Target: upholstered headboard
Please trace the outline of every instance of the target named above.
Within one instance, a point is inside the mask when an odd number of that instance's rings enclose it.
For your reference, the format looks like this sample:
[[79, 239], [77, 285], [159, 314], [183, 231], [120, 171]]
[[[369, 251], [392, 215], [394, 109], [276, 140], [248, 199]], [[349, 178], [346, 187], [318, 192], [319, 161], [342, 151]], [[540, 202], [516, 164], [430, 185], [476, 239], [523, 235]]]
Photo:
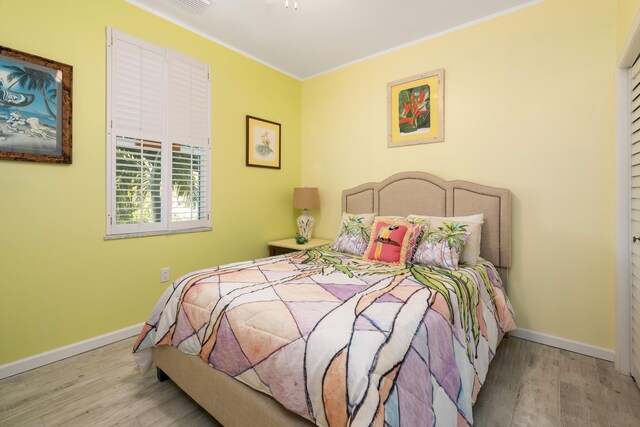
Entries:
[[430, 174], [422, 172], [404, 172], [393, 175], [379, 183], [367, 183], [342, 191], [342, 210], [349, 213], [375, 213], [379, 215], [394, 215], [405, 216], [411, 214], [418, 214], [436, 216], [462, 216], [483, 213], [485, 219], [482, 227], [481, 246], [481, 257], [495, 264], [506, 286], [508, 279], [508, 270], [511, 264], [511, 194], [509, 190], [491, 187], [464, 181], [444, 181]]

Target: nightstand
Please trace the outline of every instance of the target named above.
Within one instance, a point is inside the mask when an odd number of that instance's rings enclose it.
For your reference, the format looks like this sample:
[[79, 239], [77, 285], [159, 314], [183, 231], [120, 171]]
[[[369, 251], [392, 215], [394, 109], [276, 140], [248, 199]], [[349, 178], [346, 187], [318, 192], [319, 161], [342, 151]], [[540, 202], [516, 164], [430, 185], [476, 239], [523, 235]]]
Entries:
[[297, 244], [294, 237], [288, 239], [273, 241], [268, 242], [269, 250], [269, 256], [272, 256], [284, 254], [292, 252], [310, 249], [319, 246], [332, 243], [334, 241], [323, 239], [317, 238], [313, 238], [308, 242], [304, 244]]

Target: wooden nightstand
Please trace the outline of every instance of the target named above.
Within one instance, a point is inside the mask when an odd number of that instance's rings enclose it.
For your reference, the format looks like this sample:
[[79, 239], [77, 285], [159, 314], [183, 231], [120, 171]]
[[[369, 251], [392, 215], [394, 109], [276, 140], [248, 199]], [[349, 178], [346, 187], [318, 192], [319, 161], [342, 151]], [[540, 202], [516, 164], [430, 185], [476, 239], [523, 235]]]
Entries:
[[285, 240], [272, 241], [268, 242], [269, 250], [269, 256], [279, 255], [297, 251], [304, 250], [331, 243], [334, 241], [329, 240], [317, 238], [313, 238], [308, 242], [304, 244], [296, 244], [295, 238], [283, 239]]

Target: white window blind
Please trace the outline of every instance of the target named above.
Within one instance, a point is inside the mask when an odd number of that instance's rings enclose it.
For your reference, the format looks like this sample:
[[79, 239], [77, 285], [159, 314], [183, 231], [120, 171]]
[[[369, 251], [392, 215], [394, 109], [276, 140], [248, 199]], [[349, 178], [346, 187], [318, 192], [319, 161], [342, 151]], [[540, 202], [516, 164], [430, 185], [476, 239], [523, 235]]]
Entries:
[[[161, 223], [162, 217], [162, 182], [161, 169], [162, 155], [161, 144], [157, 142], [120, 137], [116, 137], [115, 180], [115, 223], [119, 225], [123, 224], [128, 225]], [[158, 226], [153, 229], [160, 229]]]
[[113, 131], [117, 135], [160, 141], [166, 137], [167, 92], [166, 83], [166, 57], [163, 49], [149, 43], [139, 40], [120, 32], [112, 31], [113, 36], [112, 53], [112, 109]]
[[140, 234], [206, 228], [210, 227], [210, 74], [208, 65], [174, 51], [156, 46], [110, 28], [108, 37], [107, 134], [108, 147], [107, 210], [107, 235]]
[[185, 222], [200, 222], [208, 219], [208, 203], [209, 183], [207, 150], [200, 147], [174, 144], [172, 151], [172, 222], [176, 223]]
[[208, 94], [209, 90], [209, 68], [195, 60], [172, 50], [169, 55], [169, 78], [171, 82], [169, 89], [169, 96], [171, 100], [169, 107], [169, 136], [172, 143], [204, 147], [208, 145], [210, 136], [209, 119], [210, 115]]

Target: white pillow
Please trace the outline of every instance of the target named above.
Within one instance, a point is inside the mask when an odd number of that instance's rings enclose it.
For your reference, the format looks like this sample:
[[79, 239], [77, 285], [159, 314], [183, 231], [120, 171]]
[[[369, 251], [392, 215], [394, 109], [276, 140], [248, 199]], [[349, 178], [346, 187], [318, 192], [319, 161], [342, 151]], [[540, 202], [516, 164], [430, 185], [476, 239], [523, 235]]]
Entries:
[[484, 214], [479, 214], [467, 216], [449, 217], [442, 217], [418, 215], [411, 214], [413, 215], [408, 215], [408, 218], [423, 218], [428, 221], [431, 227], [439, 227], [445, 222], [456, 222], [461, 224], [468, 225], [468, 230], [470, 235], [465, 245], [462, 253], [460, 257], [460, 262], [466, 264], [476, 264], [479, 260], [481, 244], [481, 227], [484, 221]]

